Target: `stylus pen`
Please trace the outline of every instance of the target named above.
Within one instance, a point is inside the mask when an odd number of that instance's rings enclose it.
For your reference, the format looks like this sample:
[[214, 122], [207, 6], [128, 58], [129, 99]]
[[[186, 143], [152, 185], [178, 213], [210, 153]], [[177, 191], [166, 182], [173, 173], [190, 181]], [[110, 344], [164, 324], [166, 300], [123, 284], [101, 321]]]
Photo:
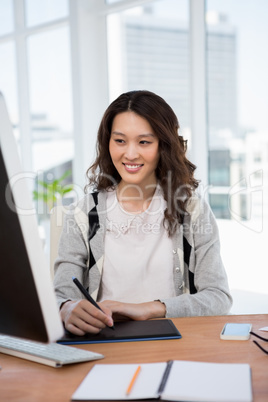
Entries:
[[[83, 294], [88, 301], [105, 314], [98, 304], [96, 302], [90, 295], [80, 282], [76, 277], [72, 277], [72, 279], [75, 284]], [[114, 326], [110, 327], [110, 328], [114, 330], [115, 329]]]

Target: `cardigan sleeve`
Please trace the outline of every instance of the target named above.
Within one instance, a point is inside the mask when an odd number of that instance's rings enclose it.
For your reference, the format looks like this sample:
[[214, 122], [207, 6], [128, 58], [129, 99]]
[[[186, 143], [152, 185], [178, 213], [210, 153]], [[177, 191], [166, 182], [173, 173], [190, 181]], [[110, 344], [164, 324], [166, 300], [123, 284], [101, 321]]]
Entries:
[[185, 293], [170, 299], [161, 300], [166, 306], [166, 317], [194, 316], [217, 315], [223, 315], [228, 313], [232, 305], [232, 299], [229, 288], [227, 276], [224, 268], [220, 253], [220, 243], [218, 229], [215, 218], [208, 204], [203, 199], [199, 198], [193, 201], [193, 205], [188, 216], [186, 216], [184, 228], [184, 235], [191, 248], [190, 257], [188, 266], [184, 266], [184, 275], [191, 275], [193, 280], [196, 293]]
[[[87, 268], [88, 258], [88, 246], [85, 237], [85, 231], [87, 234], [87, 215], [79, 208], [73, 205], [71, 205], [67, 214], [65, 215], [63, 227], [59, 243], [58, 254], [54, 267], [55, 272], [54, 279], [54, 287], [59, 308], [66, 300], [77, 300], [82, 298], [81, 292], [78, 289], [73, 283], [72, 278], [73, 276], [77, 277], [80, 282], [87, 283], [88, 267]], [[77, 219], [77, 214], [80, 214], [80, 219]], [[81, 218], [84, 214], [84, 223]]]

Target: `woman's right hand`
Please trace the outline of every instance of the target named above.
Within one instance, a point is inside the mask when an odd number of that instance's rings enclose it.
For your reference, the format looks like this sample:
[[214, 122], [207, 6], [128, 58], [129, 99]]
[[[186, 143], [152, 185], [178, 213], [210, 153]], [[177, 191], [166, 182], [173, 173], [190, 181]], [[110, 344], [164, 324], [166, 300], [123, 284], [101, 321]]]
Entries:
[[99, 333], [101, 329], [105, 328], [107, 326], [112, 327], [113, 325], [112, 313], [111, 313], [110, 309], [106, 308], [102, 311], [97, 308], [88, 301], [84, 299], [83, 300], [73, 301], [68, 301], [63, 304], [61, 308], [60, 313], [61, 318], [64, 323], [66, 329], [70, 332], [76, 335], [82, 336], [88, 333]]

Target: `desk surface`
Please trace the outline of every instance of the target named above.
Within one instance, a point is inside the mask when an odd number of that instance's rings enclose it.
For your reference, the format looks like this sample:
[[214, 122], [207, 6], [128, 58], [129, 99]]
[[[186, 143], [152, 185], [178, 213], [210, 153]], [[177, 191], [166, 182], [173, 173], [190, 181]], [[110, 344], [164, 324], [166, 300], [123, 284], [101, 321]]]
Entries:
[[[249, 363], [252, 370], [252, 378], [254, 402], [268, 402], [268, 356], [257, 347], [252, 341], [255, 337], [247, 341], [228, 341], [220, 340], [220, 333], [223, 326], [226, 322], [247, 322], [252, 323], [252, 330], [267, 338], [264, 332], [261, 333], [258, 329], [264, 326], [268, 326], [268, 314], [264, 315], [223, 316], [209, 317], [175, 318], [173, 322], [182, 334], [182, 339], [176, 340], [131, 342], [107, 344], [81, 345], [77, 347], [94, 351], [104, 354], [106, 358], [99, 361], [78, 364], [55, 369], [51, 367], [28, 361], [0, 353], [0, 364], [2, 368], [0, 372], [0, 401], [37, 402], [46, 401], [61, 402], [70, 401], [71, 396], [93, 365], [101, 363], [140, 363], [172, 360], [184, 360], [229, 363]], [[267, 344], [260, 341], [267, 348]]]

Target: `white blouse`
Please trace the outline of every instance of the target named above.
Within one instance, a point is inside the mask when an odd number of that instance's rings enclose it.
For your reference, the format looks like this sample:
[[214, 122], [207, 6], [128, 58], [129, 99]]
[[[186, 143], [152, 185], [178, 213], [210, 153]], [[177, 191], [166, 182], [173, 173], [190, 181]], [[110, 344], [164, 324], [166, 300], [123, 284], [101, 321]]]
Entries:
[[166, 207], [166, 202], [163, 197], [161, 189], [158, 186], [148, 209], [142, 213], [136, 214], [126, 212], [119, 203], [117, 199], [116, 190], [108, 192], [107, 203], [107, 229], [105, 237], [104, 252], [104, 261], [101, 284], [98, 297], [98, 301], [111, 300], [136, 303], [168, 298], [174, 297], [175, 293], [173, 275], [173, 264], [172, 241], [169, 237], [163, 225], [164, 211]]

